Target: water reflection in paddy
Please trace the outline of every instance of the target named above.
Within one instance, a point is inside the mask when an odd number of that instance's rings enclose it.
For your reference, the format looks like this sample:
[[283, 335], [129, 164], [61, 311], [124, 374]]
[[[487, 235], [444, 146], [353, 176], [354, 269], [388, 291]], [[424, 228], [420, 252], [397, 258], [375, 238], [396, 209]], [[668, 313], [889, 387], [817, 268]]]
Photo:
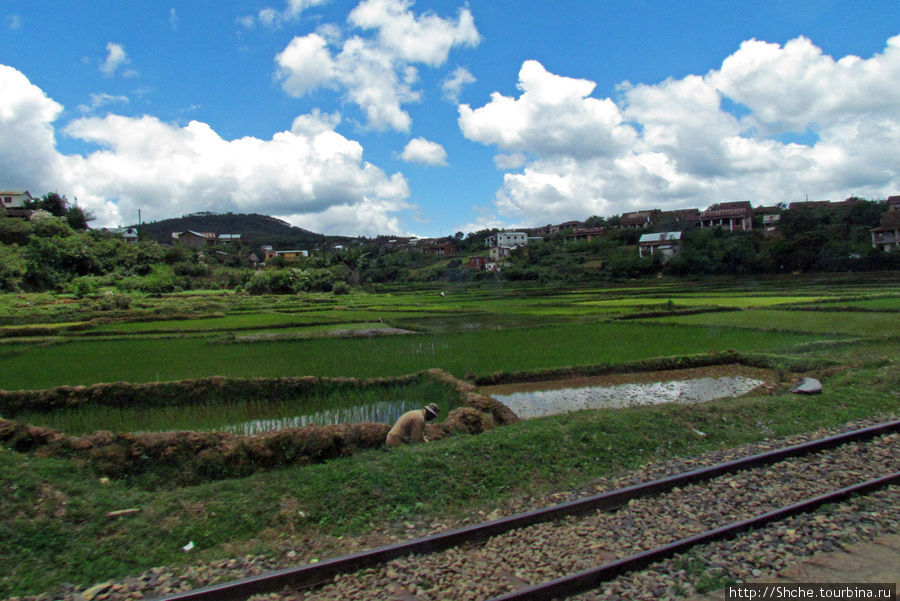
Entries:
[[685, 403], [701, 402], [745, 394], [762, 385], [765, 381], [745, 376], [722, 376], [718, 377], [705, 377], [655, 382], [631, 383], [608, 386], [590, 386], [536, 390], [531, 386], [525, 391], [504, 394], [490, 393], [493, 397], [507, 406], [521, 418], [541, 417], [580, 410], [613, 407], [622, 407], [672, 402]]

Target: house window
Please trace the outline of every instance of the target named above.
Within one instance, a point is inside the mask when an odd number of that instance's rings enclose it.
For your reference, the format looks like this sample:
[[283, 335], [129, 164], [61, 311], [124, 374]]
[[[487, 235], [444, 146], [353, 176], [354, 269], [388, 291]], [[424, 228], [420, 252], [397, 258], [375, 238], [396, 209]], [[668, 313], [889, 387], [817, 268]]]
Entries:
[[5, 204], [9, 204], [12, 202], [12, 198], [8, 196], [3, 199]]

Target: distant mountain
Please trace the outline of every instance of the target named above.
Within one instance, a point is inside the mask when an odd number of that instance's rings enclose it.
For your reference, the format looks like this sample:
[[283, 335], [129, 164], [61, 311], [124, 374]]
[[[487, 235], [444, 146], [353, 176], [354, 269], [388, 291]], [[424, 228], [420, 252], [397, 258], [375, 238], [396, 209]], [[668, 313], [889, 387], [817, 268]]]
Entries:
[[139, 230], [161, 243], [171, 243], [171, 232], [181, 232], [189, 230], [200, 232], [212, 232], [218, 234], [240, 234], [243, 245], [254, 247], [267, 244], [277, 249], [308, 249], [325, 245], [345, 244], [356, 239], [348, 237], [328, 236], [293, 226], [282, 220], [268, 216], [256, 214], [237, 214], [231, 213], [221, 214], [204, 212], [186, 215], [180, 218], [175, 218], [142, 224]]

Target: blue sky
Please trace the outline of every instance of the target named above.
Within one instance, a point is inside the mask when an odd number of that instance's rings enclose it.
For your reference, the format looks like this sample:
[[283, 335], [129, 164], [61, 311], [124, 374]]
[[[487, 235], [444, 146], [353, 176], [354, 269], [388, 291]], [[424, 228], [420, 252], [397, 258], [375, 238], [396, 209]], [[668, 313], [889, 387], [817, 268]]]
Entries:
[[491, 227], [527, 227], [647, 208], [701, 208], [721, 201], [750, 200], [755, 205], [811, 199], [882, 198], [900, 191], [900, 1], [601, 1], [297, 0], [145, 2], [48, 0], [3, 0], [0, 15], [0, 188], [63, 193], [96, 214], [95, 227], [135, 223], [139, 208], [144, 220], [157, 220], [203, 210], [265, 213], [314, 231], [333, 234], [439, 236]]

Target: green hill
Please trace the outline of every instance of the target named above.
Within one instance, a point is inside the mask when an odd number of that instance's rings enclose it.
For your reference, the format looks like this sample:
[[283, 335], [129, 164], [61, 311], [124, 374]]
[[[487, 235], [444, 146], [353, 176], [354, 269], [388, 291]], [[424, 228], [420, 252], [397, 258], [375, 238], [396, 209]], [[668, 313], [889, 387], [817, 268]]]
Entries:
[[217, 234], [240, 234], [242, 244], [250, 247], [268, 244], [278, 249], [295, 248], [305, 249], [327, 245], [344, 244], [354, 239], [349, 237], [329, 236], [312, 232], [292, 225], [282, 220], [265, 215], [203, 212], [186, 215], [180, 218], [175, 218], [142, 224], [140, 228], [141, 232], [159, 242], [167, 244], [171, 242], [171, 233], [190, 230], [200, 232], [213, 232]]

